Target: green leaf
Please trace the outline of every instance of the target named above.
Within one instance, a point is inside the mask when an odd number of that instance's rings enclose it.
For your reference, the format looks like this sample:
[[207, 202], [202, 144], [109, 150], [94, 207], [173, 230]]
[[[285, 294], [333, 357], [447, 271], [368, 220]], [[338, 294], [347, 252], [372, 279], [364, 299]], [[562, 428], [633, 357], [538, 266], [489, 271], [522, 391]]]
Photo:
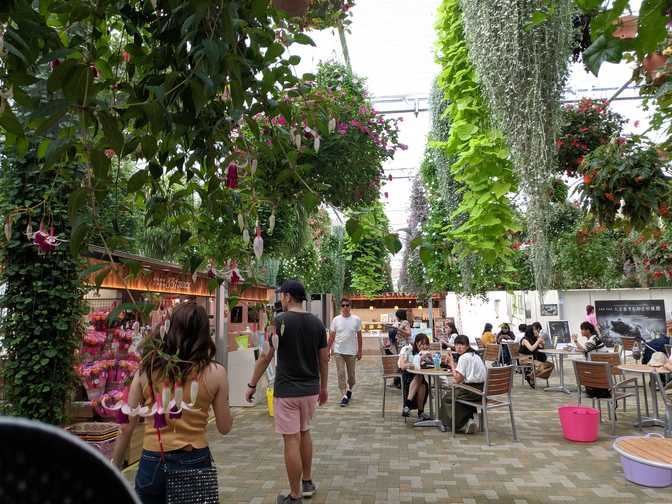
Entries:
[[94, 177], [100, 182], [101, 180], [105, 180], [109, 178], [111, 163], [109, 158], [107, 157], [102, 149], [92, 149], [90, 155], [90, 159], [93, 170]]
[[301, 61], [301, 60], [300, 56], [296, 55], [292, 55], [288, 60], [288, 62], [289, 64], [294, 66], [298, 65]]
[[92, 274], [98, 272], [103, 269], [109, 267], [109, 264], [103, 263], [96, 263], [98, 264], [93, 264], [82, 270], [79, 274], [80, 279], [85, 280]]
[[419, 255], [421, 260], [424, 265], [430, 265], [432, 261], [433, 257], [433, 252], [431, 248], [427, 246], [422, 246], [419, 250]]
[[389, 233], [384, 237], [384, 241], [386, 248], [391, 252], [389, 253], [395, 254], [399, 252], [402, 248], [402, 244], [397, 234]]
[[597, 76], [601, 65], [605, 62], [618, 63], [622, 59], [623, 47], [620, 39], [609, 36], [603, 34], [598, 37], [586, 50], [583, 55], [584, 61], [586, 65], [593, 74]]
[[362, 235], [364, 230], [359, 220], [355, 218], [350, 218], [346, 223], [346, 231], [350, 239], [355, 243], [359, 241]]
[[409, 246], [410, 250], [413, 250], [417, 248], [423, 244], [423, 237], [421, 236], [417, 236], [417, 237], [410, 241]]
[[638, 33], [634, 43], [639, 57], [642, 58], [646, 55], [655, 51], [658, 45], [666, 39], [667, 35], [667, 26], [668, 19], [665, 13], [664, 0], [644, 0], [641, 5], [639, 13], [639, 22]]
[[138, 192], [145, 185], [149, 179], [149, 173], [145, 170], [139, 170], [130, 177], [127, 184], [127, 188], [130, 193]]
[[308, 36], [303, 33], [298, 33], [293, 36], [293, 41], [299, 44], [306, 45], [316, 46], [315, 42]]
[[152, 159], [156, 153], [157, 149], [157, 143], [155, 138], [151, 135], [146, 135], [142, 137], [141, 143], [143, 156], [148, 160]]
[[[105, 279], [109, 274], [111, 272], [111, 268], [108, 267], [98, 273], [95, 277], [95, 283], [96, 289], [99, 289]], [[105, 265], [100, 265], [103, 266], [107, 266]]]
[[139, 312], [145, 314], [147, 317], [151, 311], [155, 308], [155, 305], [150, 303], [123, 303], [116, 306], [110, 313], [108, 317], [108, 323], [111, 324], [117, 321], [119, 316], [122, 311], [133, 312]]
[[140, 272], [141, 270], [141, 266], [139, 262], [134, 260], [122, 259], [121, 262], [122, 263], [127, 267], [129, 271], [129, 275], [133, 277], [137, 276]]
[[80, 212], [87, 202], [87, 197], [88, 195], [84, 188], [78, 188], [70, 193], [68, 203], [68, 212], [70, 221], [74, 222], [76, 217]]
[[268, 49], [265, 55], [265, 59], [270, 60], [268, 61], [273, 61], [283, 54], [285, 50], [284, 46], [276, 42], [271, 45]]
[[124, 138], [117, 120], [107, 111], [102, 110], [98, 112], [98, 117], [103, 127], [105, 136], [106, 144], [113, 148], [117, 154], [121, 154], [124, 146]]
[[19, 137], [24, 136], [23, 128], [22, 126], [14, 114], [10, 107], [6, 107], [4, 111], [0, 117], [0, 126], [7, 132], [15, 135]]
[[583, 11], [586, 13], [591, 13], [600, 6], [603, 2], [603, 0], [575, 0], [576, 5]]
[[48, 148], [51, 142], [49, 139], [46, 139], [41, 142], [40, 143], [37, 150], [37, 155], [39, 159], [44, 159]]
[[78, 257], [85, 244], [86, 237], [87, 237], [90, 230], [90, 225], [83, 222], [81, 222], [72, 228], [70, 240], [70, 251], [73, 257]]
[[50, 93], [54, 93], [63, 88], [66, 79], [78, 64], [75, 60], [69, 59], [62, 62], [56, 67], [54, 69], [47, 80], [47, 91]]

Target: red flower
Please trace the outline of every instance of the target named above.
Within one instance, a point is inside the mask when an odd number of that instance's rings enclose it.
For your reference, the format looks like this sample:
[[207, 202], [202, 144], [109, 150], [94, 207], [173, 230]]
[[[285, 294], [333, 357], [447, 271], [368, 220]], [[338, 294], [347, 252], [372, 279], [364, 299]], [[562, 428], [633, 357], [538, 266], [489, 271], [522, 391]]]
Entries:
[[518, 241], [517, 241], [512, 244], [513, 251], [514, 250], [519, 250], [521, 247], [521, 243]]
[[583, 180], [584, 185], [590, 185], [592, 182], [592, 177], [589, 175], [584, 175]]
[[622, 145], [626, 143], [626, 139], [622, 137], [620, 137], [615, 141], [620, 145]]
[[582, 133], [588, 132], [589, 130], [589, 128], [585, 127], [583, 127], [578, 130]]
[[106, 156], [106, 157], [111, 158], [115, 156], [116, 154], [115, 150], [110, 148], [107, 149], [106, 148], [104, 152]]
[[668, 245], [667, 243], [663, 243], [660, 245], [660, 249], [664, 251], [667, 251], [668, 249]]
[[663, 275], [663, 273], [659, 271], [656, 271], [654, 272], [654, 276], [656, 279], [660, 279]]
[[640, 123], [639, 119], [638, 121], [637, 119], [634, 123], [634, 127], [636, 128], [639, 127]]
[[226, 187], [232, 189], [236, 189], [238, 185], [238, 166], [234, 163], [230, 163], [227, 170], [227, 174]]
[[122, 55], [122, 59], [127, 63], [131, 61], [131, 55], [126, 51], [124, 51]]
[[615, 202], [616, 200], [616, 198], [614, 194], [609, 192], [604, 194], [605, 198], [609, 200], [610, 201]]
[[564, 145], [564, 141], [560, 139], [557, 139], [556, 142], [555, 141], [557, 147], [562, 147], [560, 146]]
[[61, 63], [59, 59], [58, 58], [54, 58], [49, 64], [50, 68], [52, 71], [56, 69], [60, 64]]

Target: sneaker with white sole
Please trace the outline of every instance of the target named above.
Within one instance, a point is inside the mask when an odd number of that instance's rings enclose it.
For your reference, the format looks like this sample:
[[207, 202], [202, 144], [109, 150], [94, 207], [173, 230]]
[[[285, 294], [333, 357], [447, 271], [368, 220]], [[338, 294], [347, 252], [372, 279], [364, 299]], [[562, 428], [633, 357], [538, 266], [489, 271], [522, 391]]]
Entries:
[[292, 498], [290, 494], [286, 496], [281, 494], [277, 496], [276, 500], [276, 504], [300, 504], [304, 503], [302, 498], [296, 499]]
[[317, 486], [311, 481], [313, 480], [302, 480], [302, 491], [303, 497], [307, 498], [311, 498], [315, 493], [317, 490]]
[[462, 431], [466, 434], [475, 434], [477, 426], [475, 421], [471, 418], [470, 418], [465, 425]]
[[431, 420], [431, 417], [427, 414], [424, 412], [422, 412], [418, 414], [418, 422], [429, 420]]

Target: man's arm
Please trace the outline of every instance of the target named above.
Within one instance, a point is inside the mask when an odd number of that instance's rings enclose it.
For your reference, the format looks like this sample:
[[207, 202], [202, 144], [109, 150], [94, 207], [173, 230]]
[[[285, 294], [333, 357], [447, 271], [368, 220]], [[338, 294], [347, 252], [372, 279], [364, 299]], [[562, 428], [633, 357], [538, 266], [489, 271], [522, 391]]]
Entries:
[[256, 385], [272, 360], [275, 352], [274, 346], [269, 345], [269, 349], [264, 353], [262, 353], [257, 361], [251, 378], [248, 384], [245, 395], [246, 401], [252, 403], [252, 398], [256, 390]]
[[320, 380], [319, 404], [323, 405], [327, 402], [328, 398], [327, 386], [328, 382], [328, 373], [329, 351], [329, 346], [319, 349]]
[[331, 329], [329, 332], [329, 336], [327, 344], [328, 350], [329, 348], [329, 353], [331, 353], [336, 334], [335, 330]]
[[357, 343], [358, 347], [357, 356], [357, 360], [361, 360], [362, 356], [363, 342], [362, 331], [358, 329], [357, 334]]

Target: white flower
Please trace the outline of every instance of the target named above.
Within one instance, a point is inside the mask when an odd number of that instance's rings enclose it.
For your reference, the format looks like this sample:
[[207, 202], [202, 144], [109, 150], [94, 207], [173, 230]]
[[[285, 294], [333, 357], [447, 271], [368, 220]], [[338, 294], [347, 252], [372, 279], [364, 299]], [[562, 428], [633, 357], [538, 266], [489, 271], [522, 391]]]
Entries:
[[257, 167], [257, 163], [258, 163], [257, 159], [252, 159], [250, 165], [250, 172], [252, 176], [254, 176], [256, 172]]
[[335, 131], [336, 125], [336, 120], [335, 118], [331, 118], [328, 123], [328, 129], [329, 133], [333, 133]]
[[269, 233], [272, 234], [275, 226], [276, 220], [275, 211], [274, 209], [269, 219]]
[[243, 241], [246, 245], [248, 243], [250, 239], [249, 232], [246, 228], [243, 230], [242, 237]]
[[297, 149], [300, 149], [301, 145], [301, 136], [300, 134], [296, 134], [294, 138], [294, 142]]
[[314, 148], [315, 152], [318, 152], [320, 147], [320, 136], [317, 134], [315, 134], [314, 139]]

